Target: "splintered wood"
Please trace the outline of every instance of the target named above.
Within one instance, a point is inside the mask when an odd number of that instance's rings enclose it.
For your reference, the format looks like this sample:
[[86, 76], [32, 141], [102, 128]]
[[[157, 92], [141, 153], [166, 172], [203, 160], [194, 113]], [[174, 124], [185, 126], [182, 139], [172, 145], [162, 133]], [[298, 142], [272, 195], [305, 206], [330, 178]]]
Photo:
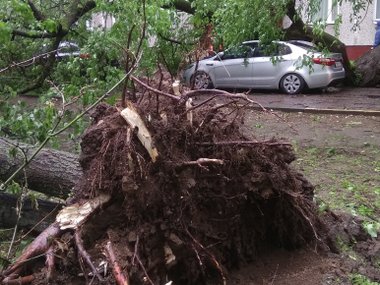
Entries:
[[158, 155], [159, 155], [157, 150], [154, 146], [153, 139], [146, 126], [145, 125], [143, 120], [131, 103], [127, 102], [128, 107], [121, 111], [121, 115], [132, 128], [137, 128], [137, 137], [148, 152], [153, 162], [157, 161]]
[[57, 221], [61, 230], [70, 229], [76, 229], [80, 227], [95, 211], [97, 209], [102, 205], [106, 203], [110, 200], [111, 196], [104, 194], [100, 194], [100, 195], [92, 199], [81, 205], [79, 204], [74, 204], [70, 206], [66, 207], [59, 212], [56, 218], [56, 222]]

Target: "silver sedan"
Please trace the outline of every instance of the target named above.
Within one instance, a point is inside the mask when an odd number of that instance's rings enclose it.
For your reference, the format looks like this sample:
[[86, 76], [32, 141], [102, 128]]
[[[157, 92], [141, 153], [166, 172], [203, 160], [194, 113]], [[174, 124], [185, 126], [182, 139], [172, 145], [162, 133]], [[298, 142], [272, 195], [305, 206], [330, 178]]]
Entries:
[[217, 88], [242, 88], [265, 89], [279, 89], [288, 94], [297, 94], [301, 92], [306, 88], [324, 88], [335, 82], [345, 78], [345, 71], [342, 62], [342, 56], [338, 53], [327, 54], [317, 51], [312, 45], [302, 41], [284, 42], [279, 41], [267, 46], [260, 45], [260, 41], [244, 41], [241, 46], [229, 49], [212, 57], [201, 60], [188, 66], [183, 73], [183, 80], [186, 84], [194, 89]]

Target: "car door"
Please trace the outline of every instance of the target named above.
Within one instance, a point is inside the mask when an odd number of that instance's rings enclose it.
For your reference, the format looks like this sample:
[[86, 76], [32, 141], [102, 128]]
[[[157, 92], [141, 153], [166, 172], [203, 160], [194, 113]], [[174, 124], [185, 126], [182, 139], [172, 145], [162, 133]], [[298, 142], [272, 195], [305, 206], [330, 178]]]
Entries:
[[253, 50], [250, 46], [243, 45], [236, 48], [232, 48], [226, 51], [221, 57], [210, 64], [214, 65], [212, 70], [214, 82], [215, 87], [221, 87], [240, 88], [249, 87], [250, 83], [252, 79], [252, 60]]
[[288, 46], [283, 44], [275, 43], [269, 47], [267, 46], [260, 46], [255, 48], [252, 60], [252, 70], [253, 84], [252, 88], [277, 88], [281, 77], [285, 74], [288, 69], [289, 65], [293, 65], [290, 56], [291, 50]]

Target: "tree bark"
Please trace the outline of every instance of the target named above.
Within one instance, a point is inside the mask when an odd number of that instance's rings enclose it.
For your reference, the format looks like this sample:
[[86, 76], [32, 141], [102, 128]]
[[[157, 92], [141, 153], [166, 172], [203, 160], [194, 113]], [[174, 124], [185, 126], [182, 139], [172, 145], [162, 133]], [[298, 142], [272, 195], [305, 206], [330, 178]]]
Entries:
[[[21, 183], [27, 182], [28, 188], [45, 194], [49, 196], [53, 196], [62, 198], [66, 198], [69, 194], [71, 190], [82, 175], [82, 170], [78, 161], [78, 156], [70, 153], [49, 149], [43, 149], [30, 163], [14, 180]], [[24, 156], [19, 149], [15, 157], [11, 157], [9, 153], [16, 145], [21, 148], [28, 158], [33, 154], [36, 148], [30, 145], [25, 144], [21, 144], [0, 138], [0, 180], [4, 181], [14, 173], [24, 162]]]
[[364, 87], [377, 87], [380, 83], [380, 47], [377, 47], [367, 52], [358, 59], [356, 60], [355, 65], [356, 69], [355, 70], [359, 77], [359, 85]]
[[22, 213], [19, 221], [17, 223], [17, 213], [16, 209], [17, 205], [17, 198], [13, 195], [5, 193], [0, 193], [0, 228], [9, 228], [13, 227], [17, 224], [19, 228], [28, 229], [33, 229], [34, 232], [41, 232], [51, 224], [55, 219], [57, 213], [62, 207], [58, 204], [53, 202], [37, 199], [38, 207], [37, 209], [34, 205], [34, 202], [28, 198], [24, 201], [22, 209]]
[[171, 7], [171, 5], [175, 7], [178, 11], [184, 12], [188, 14], [193, 14], [196, 12], [194, 7], [192, 7], [192, 2], [194, 1], [181, 0], [178, 0], [174, 1], [170, 4], [162, 6], [164, 7], [162, 8], [167, 8]]
[[320, 35], [315, 35], [313, 32], [313, 27], [305, 25], [296, 8], [296, 0], [292, 0], [288, 2], [286, 10], [287, 10], [287, 15], [292, 21], [292, 25], [285, 30], [285, 40], [297, 39], [309, 41], [312, 41], [316, 43], [322, 43], [322, 45], [328, 48], [332, 52], [338, 52], [342, 54], [343, 60], [343, 64], [345, 68], [346, 72], [346, 83], [350, 85], [354, 82], [356, 82], [356, 76], [350, 64], [347, 53], [345, 44], [336, 37], [328, 33], [324, 32]]

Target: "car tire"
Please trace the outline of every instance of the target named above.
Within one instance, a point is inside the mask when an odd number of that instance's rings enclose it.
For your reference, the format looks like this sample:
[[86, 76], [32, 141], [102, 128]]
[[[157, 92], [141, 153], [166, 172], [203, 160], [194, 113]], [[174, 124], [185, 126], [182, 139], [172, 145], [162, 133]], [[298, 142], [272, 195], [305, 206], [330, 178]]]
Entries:
[[213, 85], [212, 81], [210, 77], [206, 72], [202, 71], [198, 71], [192, 76], [191, 85], [192, 89], [196, 90], [203, 89], [208, 89], [213, 87]]
[[294, 94], [298, 94], [303, 91], [306, 85], [304, 79], [299, 75], [294, 73], [290, 73], [283, 76], [283, 77], [280, 82], [280, 88], [284, 93], [292, 95]]

